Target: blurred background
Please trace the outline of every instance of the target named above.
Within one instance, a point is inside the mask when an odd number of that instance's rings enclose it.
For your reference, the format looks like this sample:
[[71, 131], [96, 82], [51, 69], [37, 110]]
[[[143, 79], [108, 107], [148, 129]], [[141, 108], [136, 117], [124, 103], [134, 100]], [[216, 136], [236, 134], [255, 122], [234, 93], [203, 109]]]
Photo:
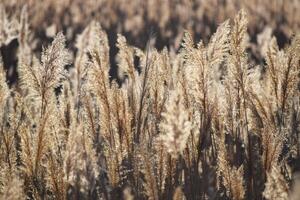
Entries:
[[[196, 41], [202, 40], [206, 43], [219, 24], [229, 18], [231, 18], [243, 7], [249, 15], [249, 22], [248, 30], [249, 38], [249, 44], [248, 48], [251, 65], [260, 64], [264, 62], [262, 58], [264, 45], [265, 41], [270, 39], [273, 34], [276, 37], [281, 48], [287, 44], [295, 33], [299, 33], [300, 25], [300, 0], [1, 0], [2, 9], [6, 14], [12, 18], [19, 18], [22, 9], [26, 4], [29, 15], [29, 19], [32, 38], [31, 48], [37, 53], [41, 52], [42, 46], [49, 44], [58, 31], [63, 31], [67, 38], [68, 47], [76, 54], [76, 50], [74, 46], [77, 34], [81, 33], [84, 28], [93, 20], [100, 22], [101, 26], [106, 30], [109, 38], [110, 48], [110, 59], [112, 68], [111, 73], [112, 77], [116, 76], [116, 71], [115, 56], [118, 50], [115, 45], [117, 33], [122, 33], [127, 39], [129, 44], [144, 49], [150, 35], [155, 37], [155, 47], [160, 50], [165, 46], [171, 50], [178, 51], [183, 34], [186, 29], [190, 32]], [[5, 65], [10, 71], [9, 79], [13, 82], [16, 77], [14, 66], [16, 66], [16, 50], [18, 45], [16, 39], [1, 47], [1, 51]]]

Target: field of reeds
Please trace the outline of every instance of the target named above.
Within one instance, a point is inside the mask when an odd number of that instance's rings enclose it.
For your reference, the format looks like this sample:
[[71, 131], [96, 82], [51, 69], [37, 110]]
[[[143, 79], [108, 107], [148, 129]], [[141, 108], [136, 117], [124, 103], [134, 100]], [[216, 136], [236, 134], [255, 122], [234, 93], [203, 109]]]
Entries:
[[0, 0], [0, 200], [30, 199], [45, 200], [88, 200], [92, 199], [113, 200], [220, 200], [300, 200], [300, 0], [63, 0]]

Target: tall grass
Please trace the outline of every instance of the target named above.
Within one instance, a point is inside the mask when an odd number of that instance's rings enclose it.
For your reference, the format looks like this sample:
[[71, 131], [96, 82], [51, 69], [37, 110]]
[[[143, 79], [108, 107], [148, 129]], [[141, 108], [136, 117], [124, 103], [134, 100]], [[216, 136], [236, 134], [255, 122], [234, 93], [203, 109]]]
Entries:
[[191, 32], [185, 32], [178, 52], [165, 48], [161, 51], [155, 49], [151, 38], [144, 50], [130, 45], [124, 36], [119, 33], [116, 43], [118, 49], [117, 62], [119, 75], [118, 81], [110, 76], [111, 62], [108, 36], [99, 23], [93, 21], [77, 36], [74, 56], [66, 49], [66, 37], [60, 31], [48, 46], [39, 54], [34, 53], [26, 6], [19, 18], [9, 18], [2, 8], [0, 22], [0, 45], [4, 46], [14, 40], [18, 42], [17, 64], [18, 80], [13, 86], [8, 84], [2, 61], [0, 67], [0, 199], [198, 199], [285, 199], [294, 198], [297, 184], [293, 179], [299, 157], [299, 90], [300, 36], [296, 34], [286, 48], [280, 49], [274, 36], [265, 42], [266, 49], [262, 55], [264, 63], [260, 65], [253, 65], [249, 56], [248, 17], [245, 10], [239, 11], [235, 17], [220, 24], [209, 40], [194, 42]]

